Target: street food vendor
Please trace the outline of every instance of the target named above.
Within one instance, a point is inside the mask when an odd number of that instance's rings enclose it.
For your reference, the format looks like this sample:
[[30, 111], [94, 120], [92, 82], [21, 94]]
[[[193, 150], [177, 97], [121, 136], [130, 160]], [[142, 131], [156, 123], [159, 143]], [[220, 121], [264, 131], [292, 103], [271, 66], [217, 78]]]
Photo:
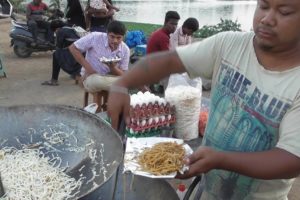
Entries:
[[286, 199], [295, 178], [300, 174], [300, 122], [300, 94], [299, 90], [300, 80], [300, 1], [294, 0], [258, 0], [253, 22], [253, 32], [223, 32], [197, 43], [178, 48], [174, 51], [152, 54], [137, 62], [134, 68], [115, 82], [111, 88], [108, 103], [108, 113], [112, 121], [112, 127], [117, 129], [119, 117], [122, 113], [127, 121], [130, 100], [127, 92], [128, 88], [133, 88], [146, 84], [151, 84], [173, 73], [187, 72], [191, 78], [201, 76], [213, 79], [213, 85], [211, 95], [210, 112], [202, 146], [184, 161], [189, 165], [189, 170], [183, 175], [178, 175], [178, 178], [187, 178], [203, 174], [204, 188], [201, 199], [217, 200], [222, 199], [238, 200], [245, 199], [260, 199], [279, 200]]

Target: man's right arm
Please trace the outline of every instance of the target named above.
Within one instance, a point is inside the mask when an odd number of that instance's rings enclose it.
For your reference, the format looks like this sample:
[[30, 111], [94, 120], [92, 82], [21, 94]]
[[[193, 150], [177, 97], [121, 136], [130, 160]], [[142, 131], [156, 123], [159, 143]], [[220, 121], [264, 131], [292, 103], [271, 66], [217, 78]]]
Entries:
[[133, 69], [129, 70], [129, 72], [116, 82], [116, 84], [124, 87], [131, 88], [135, 88], [143, 85], [157, 82], [173, 73], [180, 73], [185, 72], [184, 66], [176, 52], [177, 51], [167, 51], [163, 52], [153, 53], [138, 61], [134, 66]]
[[73, 44], [69, 46], [69, 49], [74, 58], [81, 66], [85, 68], [86, 72], [84, 73], [86, 73], [83, 78], [84, 78], [91, 74], [96, 73], [94, 69], [92, 67], [87, 61], [84, 57], [79, 49], [77, 49], [77, 47]]

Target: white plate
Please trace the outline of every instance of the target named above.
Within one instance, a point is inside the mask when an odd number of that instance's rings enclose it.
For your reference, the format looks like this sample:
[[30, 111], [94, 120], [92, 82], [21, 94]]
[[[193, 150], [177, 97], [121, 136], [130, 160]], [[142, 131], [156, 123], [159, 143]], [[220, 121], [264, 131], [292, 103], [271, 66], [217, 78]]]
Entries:
[[110, 58], [102, 57], [98, 59], [100, 60], [99, 61], [105, 64], [114, 63], [120, 62], [121, 60], [122, 59], [118, 57], [116, 58]]
[[[151, 147], [155, 144], [162, 142], [175, 142], [178, 144], [182, 144], [185, 142], [181, 139], [179, 139], [160, 137], [148, 137], [146, 138], [127, 138], [126, 149], [124, 157], [124, 172], [130, 171], [131, 172], [136, 175], [147, 176], [145, 177], [156, 178], [173, 178], [175, 177], [177, 173], [176, 172], [166, 175], [155, 175], [148, 172], [143, 171], [140, 166], [137, 159], [138, 155], [143, 152], [144, 148]], [[193, 151], [189, 145], [185, 144], [183, 145], [184, 149], [185, 147], [186, 155], [189, 155], [193, 153]], [[180, 172], [182, 173], [187, 170], [188, 170], [188, 166], [183, 166], [183, 167]]]

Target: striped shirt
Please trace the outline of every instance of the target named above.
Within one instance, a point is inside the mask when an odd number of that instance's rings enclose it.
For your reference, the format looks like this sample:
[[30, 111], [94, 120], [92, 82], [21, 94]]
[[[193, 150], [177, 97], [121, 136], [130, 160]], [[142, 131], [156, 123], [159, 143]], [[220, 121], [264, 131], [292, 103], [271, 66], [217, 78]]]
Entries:
[[[87, 61], [97, 73], [103, 75], [107, 75], [110, 71], [109, 67], [98, 60], [102, 57], [111, 58], [118, 56], [117, 57], [121, 58], [121, 60], [118, 64], [119, 68], [125, 71], [128, 70], [129, 59], [130, 55], [130, 51], [127, 45], [122, 41], [121, 43], [115, 51], [111, 51], [111, 48], [109, 47], [107, 34], [105, 33], [97, 32], [93, 32], [76, 41], [74, 44], [82, 53], [86, 53], [85, 57]], [[85, 71], [85, 70], [82, 66], [81, 74], [83, 75]]]

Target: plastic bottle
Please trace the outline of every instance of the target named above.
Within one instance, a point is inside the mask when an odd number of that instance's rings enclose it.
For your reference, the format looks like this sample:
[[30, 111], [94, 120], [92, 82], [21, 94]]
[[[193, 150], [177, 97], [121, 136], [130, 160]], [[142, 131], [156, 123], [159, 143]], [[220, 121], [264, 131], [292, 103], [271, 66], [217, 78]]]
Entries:
[[183, 200], [186, 192], [186, 186], [183, 184], [179, 184], [177, 188], [176, 192], [180, 200]]

